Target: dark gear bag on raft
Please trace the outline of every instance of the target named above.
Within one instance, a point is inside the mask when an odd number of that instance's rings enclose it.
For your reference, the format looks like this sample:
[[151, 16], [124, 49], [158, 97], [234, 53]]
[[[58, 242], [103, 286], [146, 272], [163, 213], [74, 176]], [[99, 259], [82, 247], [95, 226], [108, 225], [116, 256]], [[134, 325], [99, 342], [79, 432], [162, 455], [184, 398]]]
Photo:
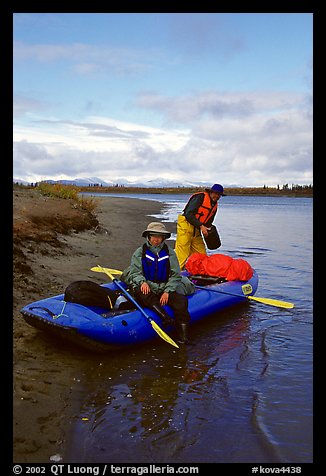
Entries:
[[219, 235], [217, 229], [215, 225], [211, 225], [210, 229], [207, 236], [203, 236], [204, 239], [208, 249], [213, 250], [214, 250], [220, 247], [221, 245], [221, 243]]
[[69, 284], [65, 290], [64, 297], [64, 301], [80, 304], [86, 306], [93, 306], [100, 307], [106, 309], [112, 309], [118, 297], [118, 294], [111, 290], [91, 281], [84, 280], [80, 281], [76, 281]]

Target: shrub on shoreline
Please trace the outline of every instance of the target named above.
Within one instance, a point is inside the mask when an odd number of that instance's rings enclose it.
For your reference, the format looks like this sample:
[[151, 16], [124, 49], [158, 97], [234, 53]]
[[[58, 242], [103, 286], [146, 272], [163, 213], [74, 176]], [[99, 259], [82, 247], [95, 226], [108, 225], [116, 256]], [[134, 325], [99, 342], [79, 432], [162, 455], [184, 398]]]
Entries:
[[43, 182], [38, 184], [36, 188], [43, 195], [47, 196], [74, 200], [81, 209], [86, 210], [92, 213], [95, 211], [97, 204], [94, 198], [91, 198], [79, 195], [80, 187], [75, 186], [73, 185], [51, 184]]

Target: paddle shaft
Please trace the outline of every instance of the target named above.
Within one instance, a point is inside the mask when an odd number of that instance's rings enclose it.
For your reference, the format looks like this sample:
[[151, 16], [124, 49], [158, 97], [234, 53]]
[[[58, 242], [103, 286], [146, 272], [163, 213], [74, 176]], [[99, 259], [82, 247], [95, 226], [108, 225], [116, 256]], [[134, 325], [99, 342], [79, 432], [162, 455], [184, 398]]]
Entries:
[[242, 295], [225, 291], [223, 291], [219, 289], [213, 289], [205, 287], [199, 286], [194, 286], [197, 288], [213, 292], [217, 292], [234, 296], [241, 298], [246, 298], [249, 300], [257, 301], [257, 302], [268, 305], [290, 309], [294, 307], [294, 304], [292, 303], [287, 302], [273, 299], [269, 298], [265, 298], [248, 295]]
[[214, 289], [202, 286], [195, 285], [196, 288], [208, 291], [214, 292], [221, 293], [229, 295], [234, 296], [241, 298], [248, 298], [251, 296], [242, 295], [225, 291], [220, 290], [216, 289]]
[[137, 302], [129, 293], [120, 283], [117, 279], [113, 278], [112, 280], [113, 282], [125, 295], [138, 309], [146, 318], [150, 323], [152, 320], [147, 314], [144, 310]]
[[109, 270], [108, 268], [104, 268], [100, 266], [91, 268], [92, 271], [103, 272], [109, 276], [112, 281], [123, 293], [136, 307], [144, 316], [151, 325], [155, 332], [164, 340], [173, 346], [179, 349], [179, 347], [170, 336], [167, 335], [158, 325], [155, 321], [148, 316], [144, 310], [137, 302], [119, 282], [117, 279], [112, 276], [112, 272], [119, 273], [117, 270]]

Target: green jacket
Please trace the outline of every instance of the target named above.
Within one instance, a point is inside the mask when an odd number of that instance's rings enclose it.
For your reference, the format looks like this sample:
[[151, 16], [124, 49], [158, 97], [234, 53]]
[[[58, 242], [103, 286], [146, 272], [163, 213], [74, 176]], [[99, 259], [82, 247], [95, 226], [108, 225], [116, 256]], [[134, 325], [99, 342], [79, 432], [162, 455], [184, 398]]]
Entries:
[[[170, 275], [168, 281], [163, 283], [156, 283], [151, 281], [147, 281], [150, 287], [152, 292], [159, 294], [165, 292], [175, 292], [186, 295], [195, 293], [195, 287], [189, 279], [180, 275], [180, 266], [175, 251], [168, 246], [170, 265]], [[124, 271], [120, 279], [133, 287], [140, 286], [146, 280], [143, 274], [142, 263], [142, 255], [143, 247], [141, 246], [133, 253], [130, 266], [126, 269]], [[147, 239], [147, 244], [153, 253], [158, 254], [162, 248], [164, 243], [156, 247], [152, 246]]]

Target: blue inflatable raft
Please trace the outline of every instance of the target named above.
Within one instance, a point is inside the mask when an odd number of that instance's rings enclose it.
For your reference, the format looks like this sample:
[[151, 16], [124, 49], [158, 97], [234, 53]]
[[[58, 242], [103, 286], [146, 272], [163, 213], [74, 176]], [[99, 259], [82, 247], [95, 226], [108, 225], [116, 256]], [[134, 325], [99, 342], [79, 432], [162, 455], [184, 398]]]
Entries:
[[[119, 349], [146, 342], [158, 337], [152, 326], [138, 309], [118, 310], [109, 311], [99, 307], [88, 307], [78, 304], [64, 301], [64, 294], [53, 296], [27, 305], [20, 310], [27, 323], [39, 329], [45, 330], [51, 333], [73, 341], [78, 344], [98, 351]], [[210, 284], [197, 288], [195, 294], [188, 296], [189, 303], [188, 307], [191, 318], [191, 324], [212, 315], [216, 318], [216, 313], [230, 306], [245, 302], [248, 296], [254, 295], [258, 286], [258, 276], [255, 270], [252, 278], [248, 281], [235, 281]], [[161, 321], [154, 311], [145, 308], [146, 313], [168, 334], [173, 338], [174, 326], [163, 328]], [[101, 285], [116, 290], [116, 286], [113, 282]], [[173, 316], [172, 309], [166, 306], [168, 313]]]

